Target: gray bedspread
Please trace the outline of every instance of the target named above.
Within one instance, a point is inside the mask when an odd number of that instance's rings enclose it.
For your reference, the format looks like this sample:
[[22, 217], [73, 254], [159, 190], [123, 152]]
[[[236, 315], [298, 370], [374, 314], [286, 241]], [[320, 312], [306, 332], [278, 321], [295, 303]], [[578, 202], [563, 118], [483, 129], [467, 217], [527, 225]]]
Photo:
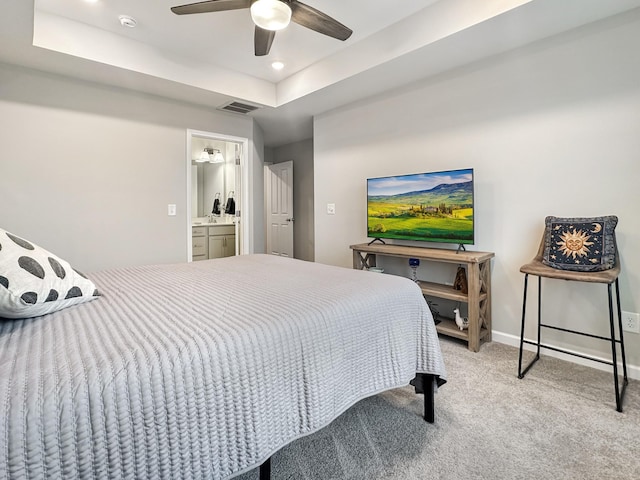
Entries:
[[103, 295], [99, 299], [38, 318], [23, 320], [0, 320], [0, 479], [108, 479], [225, 479], [256, 467], [281, 447], [299, 437], [324, 427], [357, 401], [382, 391], [407, 384], [417, 372], [446, 376], [433, 319], [418, 287], [409, 279], [264, 255], [250, 255], [201, 262], [116, 269], [89, 275]]

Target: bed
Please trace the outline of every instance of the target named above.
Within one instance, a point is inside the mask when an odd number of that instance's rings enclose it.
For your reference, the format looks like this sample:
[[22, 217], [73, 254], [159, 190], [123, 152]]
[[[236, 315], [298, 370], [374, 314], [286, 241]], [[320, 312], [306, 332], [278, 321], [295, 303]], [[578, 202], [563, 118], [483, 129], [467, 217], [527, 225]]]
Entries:
[[248, 255], [184, 264], [144, 266], [107, 270], [88, 275], [100, 294], [97, 299], [29, 319], [0, 319], [0, 478], [105, 478], [228, 479], [262, 465], [261, 478], [267, 477], [270, 455], [295, 439], [321, 429], [355, 403], [371, 395], [408, 384], [416, 376], [418, 388], [426, 388], [425, 403], [433, 402], [433, 389], [447, 380], [433, 319], [418, 287], [408, 279], [266, 255]]

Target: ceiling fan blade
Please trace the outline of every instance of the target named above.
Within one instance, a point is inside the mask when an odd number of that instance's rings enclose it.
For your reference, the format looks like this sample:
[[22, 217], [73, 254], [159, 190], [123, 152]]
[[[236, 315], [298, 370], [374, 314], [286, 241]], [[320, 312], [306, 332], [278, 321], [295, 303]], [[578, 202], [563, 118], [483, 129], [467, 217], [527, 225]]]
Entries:
[[196, 3], [172, 7], [171, 10], [173, 13], [178, 15], [203, 13], [223, 11], [238, 9], [249, 8], [251, 4], [251, 0], [209, 0]]
[[353, 32], [347, 27], [331, 17], [311, 7], [296, 0], [292, 0], [289, 4], [292, 11], [291, 21], [320, 33], [324, 34], [343, 41], [349, 38]]
[[268, 54], [271, 48], [273, 41], [275, 37], [275, 31], [267, 30], [261, 28], [255, 25], [254, 42], [254, 46], [255, 56], [264, 56]]

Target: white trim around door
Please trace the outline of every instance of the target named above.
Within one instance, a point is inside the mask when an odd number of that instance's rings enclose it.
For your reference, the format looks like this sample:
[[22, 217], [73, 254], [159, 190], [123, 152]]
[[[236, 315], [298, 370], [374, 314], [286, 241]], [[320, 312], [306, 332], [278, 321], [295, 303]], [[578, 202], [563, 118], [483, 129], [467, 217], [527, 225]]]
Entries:
[[192, 244], [191, 239], [192, 223], [192, 188], [192, 139], [196, 137], [209, 139], [215, 141], [231, 142], [241, 145], [240, 162], [241, 179], [240, 200], [241, 209], [238, 223], [240, 231], [240, 238], [238, 254], [246, 254], [253, 253], [253, 227], [252, 194], [249, 187], [252, 173], [252, 165], [248, 158], [249, 152], [249, 142], [248, 138], [232, 136], [209, 132], [187, 129], [186, 136], [186, 199], [187, 213], [186, 218], [187, 240], [187, 262], [192, 261]]

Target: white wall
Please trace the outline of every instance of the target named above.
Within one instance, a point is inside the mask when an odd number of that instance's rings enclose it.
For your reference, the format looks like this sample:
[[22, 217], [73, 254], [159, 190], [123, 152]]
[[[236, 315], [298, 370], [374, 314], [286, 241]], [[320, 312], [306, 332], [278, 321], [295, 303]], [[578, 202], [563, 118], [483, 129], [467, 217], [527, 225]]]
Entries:
[[314, 252], [314, 182], [313, 159], [313, 139], [308, 139], [271, 149], [270, 157], [274, 164], [289, 161], [293, 161], [294, 217], [294, 257], [301, 260], [313, 261], [315, 257]]
[[[619, 217], [617, 236], [622, 258], [621, 294], [623, 310], [640, 312], [640, 253], [637, 247], [640, 239], [640, 189], [640, 65], [636, 48], [640, 43], [640, 11], [635, 11], [453, 71], [410, 88], [322, 115], [314, 123], [315, 198], [315, 261], [344, 266], [352, 265], [349, 245], [366, 241], [366, 177], [370, 177], [469, 167], [475, 168], [476, 244], [472, 249], [496, 252], [493, 268], [493, 329], [512, 339], [519, 335], [523, 278], [518, 268], [534, 256], [542, 233], [545, 216], [590, 216], [614, 214]], [[549, 281], [543, 308], [548, 320], [565, 327], [580, 327], [607, 336], [606, 286]], [[608, 345], [547, 331], [552, 343], [589, 353], [611, 355]], [[627, 353], [632, 364], [640, 365], [640, 335], [627, 334]], [[531, 303], [529, 337], [534, 337], [535, 302]], [[336, 216], [326, 215], [326, 203], [336, 203]]]
[[[59, 255], [81, 270], [89, 271], [112, 267], [152, 263], [183, 262], [187, 257], [186, 180], [186, 130], [191, 129], [249, 138], [254, 136], [254, 123], [251, 118], [216, 112], [212, 109], [98, 85], [12, 66], [0, 64], [0, 227], [27, 238]], [[261, 165], [253, 170], [262, 183], [262, 151], [260, 144], [249, 152], [249, 161]], [[167, 204], [177, 204], [177, 216], [167, 217]], [[262, 236], [261, 213], [255, 230]], [[259, 212], [262, 213], [262, 196], [258, 191]]]
[[[264, 210], [264, 135], [262, 130], [256, 122], [254, 121], [252, 139], [249, 143], [250, 155], [249, 153], [250, 162], [253, 162], [252, 167], [253, 175], [250, 180], [249, 188], [253, 199], [253, 204], [249, 206], [249, 209], [242, 212], [241, 215], [250, 215], [249, 220], [253, 226], [253, 237], [250, 241], [250, 251], [256, 253], [265, 253], [266, 248]], [[238, 197], [240, 192], [236, 192]]]

